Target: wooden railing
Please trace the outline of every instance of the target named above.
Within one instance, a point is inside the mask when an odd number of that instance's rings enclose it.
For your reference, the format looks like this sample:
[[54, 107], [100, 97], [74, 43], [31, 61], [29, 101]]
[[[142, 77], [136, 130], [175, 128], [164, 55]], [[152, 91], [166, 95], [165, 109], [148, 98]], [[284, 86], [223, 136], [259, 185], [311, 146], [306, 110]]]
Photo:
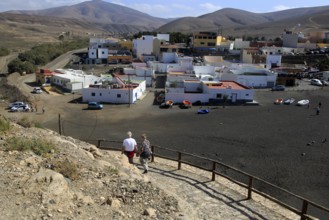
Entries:
[[[152, 145], [152, 151], [153, 153], [150, 161], [154, 162], [156, 157], [178, 162], [178, 170], [182, 169], [181, 168], [182, 164], [186, 164], [193, 167], [210, 172], [211, 172], [211, 180], [215, 182], [216, 175], [221, 176], [225, 178], [238, 185], [247, 189], [247, 199], [252, 199], [252, 194], [256, 193], [270, 200], [295, 213], [301, 217], [301, 220], [307, 220], [318, 219], [318, 217], [314, 217], [314, 214], [310, 215], [308, 213], [310, 207], [325, 214], [329, 216], [329, 209], [309, 200], [302, 197], [294, 194], [286, 190], [266, 181], [242, 171], [218, 161], [213, 160], [203, 157], [185, 152], [182, 152], [158, 146]], [[288, 195], [301, 203], [299, 209], [288, 204], [275, 197], [280, 197], [276, 195], [274, 196], [263, 192], [259, 190], [254, 186], [256, 181], [266, 186], [265, 188], [270, 188], [279, 191]], [[121, 150], [122, 141], [98, 140], [92, 142], [97, 142], [96, 146], [101, 149], [108, 150]], [[247, 183], [243, 183], [235, 178], [224, 173], [229, 171], [241, 175], [247, 178]], [[210, 167], [207, 168], [198, 164], [194, 162], [192, 162], [196, 160], [201, 160], [206, 161], [209, 166], [210, 163]], [[105, 143], [110, 143], [110, 146], [101, 145]], [[182, 159], [187, 156], [190, 160], [190, 161]], [[224, 168], [225, 172], [217, 171]], [[168, 152], [170, 154], [174, 154], [174, 156], [168, 156]]]

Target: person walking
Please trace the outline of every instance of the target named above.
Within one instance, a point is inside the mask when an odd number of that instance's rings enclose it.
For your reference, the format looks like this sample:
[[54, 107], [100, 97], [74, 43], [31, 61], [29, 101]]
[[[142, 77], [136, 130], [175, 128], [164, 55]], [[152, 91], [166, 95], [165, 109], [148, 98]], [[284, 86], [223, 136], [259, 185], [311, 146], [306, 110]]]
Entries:
[[141, 156], [140, 157], [140, 162], [144, 169], [143, 175], [144, 174], [148, 173], [148, 161], [152, 153], [151, 149], [150, 142], [147, 138], [146, 134], [142, 134], [141, 136], [142, 142], [137, 155]]
[[128, 158], [128, 162], [131, 164], [133, 164], [133, 160], [135, 152], [137, 149], [137, 143], [135, 139], [133, 138], [132, 137], [132, 133], [133, 132], [129, 131], [127, 133], [127, 138], [123, 140], [122, 150], [122, 154], [125, 154]]
[[320, 107], [318, 106], [316, 109], [316, 115], [319, 115], [320, 111]]

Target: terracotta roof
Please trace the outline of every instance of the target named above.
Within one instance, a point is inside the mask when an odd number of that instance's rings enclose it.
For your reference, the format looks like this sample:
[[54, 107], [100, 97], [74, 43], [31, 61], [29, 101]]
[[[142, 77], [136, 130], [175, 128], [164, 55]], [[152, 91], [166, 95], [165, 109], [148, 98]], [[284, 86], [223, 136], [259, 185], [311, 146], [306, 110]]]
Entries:
[[233, 81], [223, 81], [219, 82], [205, 82], [204, 84], [211, 88], [222, 89], [237, 89], [241, 90], [245, 89], [249, 89], [249, 88], [238, 83]]

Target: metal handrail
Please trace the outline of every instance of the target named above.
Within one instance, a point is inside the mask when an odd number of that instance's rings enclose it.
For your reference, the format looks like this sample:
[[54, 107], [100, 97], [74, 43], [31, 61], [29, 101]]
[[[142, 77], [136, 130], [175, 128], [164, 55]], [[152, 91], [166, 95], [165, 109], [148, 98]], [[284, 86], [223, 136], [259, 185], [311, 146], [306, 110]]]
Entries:
[[[247, 199], [252, 199], [252, 193], [254, 192], [268, 199], [301, 216], [301, 220], [315, 219], [307, 214], [308, 208], [311, 204], [315, 208], [319, 209], [329, 214], [329, 209], [316, 203], [309, 200], [286, 190], [262, 179], [230, 166], [218, 161], [207, 158], [197, 155], [185, 152], [181, 152], [176, 150], [171, 149], [154, 145], [151, 146], [153, 153], [151, 159], [152, 162], [154, 162], [156, 157], [174, 161], [178, 162], [178, 169], [181, 170], [181, 164], [186, 164], [212, 173], [212, 181], [215, 181], [217, 175], [221, 176], [247, 189], [248, 191]], [[253, 185], [254, 179], [269, 186], [277, 190], [279, 190], [302, 201], [302, 206], [301, 211], [269, 195], [254, 188]], [[234, 171], [245, 176], [249, 178], [248, 184], [245, 184], [238, 181], [227, 175], [217, 172], [215, 168], [220, 166]], [[193, 163], [186, 161], [182, 160], [182, 155], [184, 155], [207, 161], [212, 163], [212, 168], [208, 169]], [[108, 150], [121, 150], [121, 148], [107, 147], [102, 147], [101, 143], [104, 142], [117, 143], [121, 144], [123, 141], [118, 141], [108, 140], [102, 139], [104, 140], [88, 140], [91, 141], [97, 141], [97, 147], [101, 149]], [[179, 154], [176, 159], [163, 155], [157, 154], [155, 149], [160, 149]]]

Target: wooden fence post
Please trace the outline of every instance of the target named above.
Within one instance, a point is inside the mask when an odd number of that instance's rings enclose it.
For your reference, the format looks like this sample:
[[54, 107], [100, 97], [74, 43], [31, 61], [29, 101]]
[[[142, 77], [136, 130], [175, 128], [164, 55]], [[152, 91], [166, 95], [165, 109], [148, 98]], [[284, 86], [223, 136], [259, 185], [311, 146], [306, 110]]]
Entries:
[[301, 220], [304, 220], [309, 219], [304, 215], [307, 214], [308, 205], [308, 201], [304, 200], [303, 199], [303, 203], [301, 215]]
[[151, 156], [151, 162], [154, 162], [154, 158], [155, 148], [154, 146], [151, 146], [152, 155]]
[[217, 162], [213, 161], [212, 174], [212, 181], [215, 181], [215, 173], [216, 167], [216, 163]]
[[62, 127], [61, 120], [61, 116], [59, 113], [58, 118], [59, 132], [60, 135], [62, 135]]
[[252, 198], [252, 194], [253, 182], [253, 177], [251, 176], [249, 176], [249, 180], [248, 191], [248, 198], [246, 199], [251, 199]]
[[181, 152], [177, 152], [179, 153], [178, 156], [178, 170], [182, 169], [181, 168], [181, 160], [182, 156]]
[[97, 148], [100, 148], [101, 144], [101, 141], [103, 140], [98, 140], [97, 143]]

